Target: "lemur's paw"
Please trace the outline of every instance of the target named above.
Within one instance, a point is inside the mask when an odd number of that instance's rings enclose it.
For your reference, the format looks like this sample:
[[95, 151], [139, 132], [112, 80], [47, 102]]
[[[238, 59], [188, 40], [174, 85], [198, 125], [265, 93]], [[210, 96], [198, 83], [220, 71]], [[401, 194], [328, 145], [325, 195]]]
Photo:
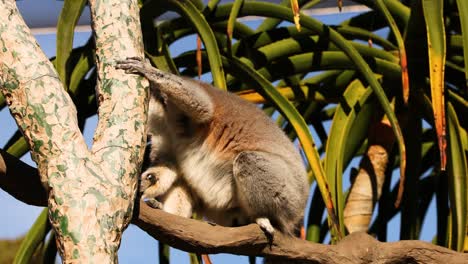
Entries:
[[163, 207], [163, 204], [157, 200], [153, 198], [145, 200], [144, 200], [147, 205], [155, 209], [161, 209], [162, 211]]
[[257, 217], [256, 222], [271, 240], [273, 239], [275, 230], [274, 229], [270, 222], [268, 218], [258, 218]]
[[126, 73], [136, 73], [136, 74], [140, 73], [144, 73], [146, 69], [146, 64], [148, 63], [144, 58], [136, 57], [129, 57], [124, 60], [120, 60], [116, 61], [116, 69], [120, 69], [125, 70]]

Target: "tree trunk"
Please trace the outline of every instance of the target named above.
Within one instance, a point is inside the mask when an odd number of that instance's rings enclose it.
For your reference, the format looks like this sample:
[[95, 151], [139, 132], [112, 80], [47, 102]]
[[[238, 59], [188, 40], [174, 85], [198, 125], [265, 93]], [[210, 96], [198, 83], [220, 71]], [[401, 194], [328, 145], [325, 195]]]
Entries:
[[131, 221], [139, 171], [146, 143], [147, 82], [138, 76], [124, 74], [114, 68], [116, 60], [134, 56], [144, 57], [137, 0], [95, 0], [90, 3], [97, 49], [97, 68], [100, 81], [97, 88], [99, 107], [99, 122], [92, 149], [88, 149], [78, 127], [75, 106], [61, 84], [56, 72], [49, 60], [43, 53], [19, 13], [14, 0], [0, 0], [0, 47], [2, 51], [0, 55], [1, 91], [11, 112], [30, 147], [33, 160], [37, 163], [41, 181], [48, 191], [49, 218], [56, 233], [58, 248], [64, 262], [103, 263], [116, 262], [122, 233]]

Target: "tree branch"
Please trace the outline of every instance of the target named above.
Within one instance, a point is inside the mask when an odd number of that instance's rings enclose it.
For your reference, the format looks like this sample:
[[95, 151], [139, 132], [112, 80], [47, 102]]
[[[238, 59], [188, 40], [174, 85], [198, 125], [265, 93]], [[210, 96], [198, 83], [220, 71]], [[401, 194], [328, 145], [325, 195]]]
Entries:
[[[420, 241], [403, 241], [387, 243], [380, 242], [365, 233], [355, 233], [346, 237], [337, 245], [323, 245], [284, 236], [277, 231], [271, 245], [261, 229], [255, 224], [235, 228], [223, 227], [196, 220], [183, 218], [150, 208], [144, 202], [140, 202], [137, 208], [132, 222], [156, 239], [173, 247], [183, 250], [202, 254], [229, 253], [243, 255], [257, 255], [287, 259], [289, 263], [431, 263], [468, 263], [468, 255]], [[0, 150], [0, 187], [18, 199], [29, 204], [46, 206], [47, 202], [46, 196], [38, 178], [37, 171], [15, 158]], [[29, 178], [26, 182], [25, 177]]]
[[380, 242], [365, 233], [355, 233], [347, 236], [338, 245], [323, 245], [285, 236], [277, 232], [271, 244], [257, 224], [251, 224], [246, 226], [233, 228], [217, 226], [213, 226], [208, 223], [190, 219], [183, 218], [150, 208], [144, 202], [140, 202], [139, 217], [132, 222], [158, 240], [173, 247], [188, 251], [202, 254], [225, 253], [244, 255], [260, 255], [288, 260], [288, 263], [427, 263], [466, 263], [468, 259], [468, 254], [460, 253], [422, 241], [403, 241], [387, 243]]

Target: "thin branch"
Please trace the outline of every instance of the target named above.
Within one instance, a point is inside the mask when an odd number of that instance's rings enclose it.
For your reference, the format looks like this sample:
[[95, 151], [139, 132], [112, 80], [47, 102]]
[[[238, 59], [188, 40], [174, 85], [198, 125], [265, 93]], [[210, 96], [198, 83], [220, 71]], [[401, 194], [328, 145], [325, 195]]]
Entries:
[[358, 232], [347, 236], [337, 245], [325, 245], [313, 243], [296, 238], [287, 237], [277, 232], [271, 245], [263, 232], [256, 224], [233, 228], [217, 226], [213, 226], [208, 223], [190, 219], [183, 218], [150, 208], [144, 202], [140, 202], [139, 217], [132, 222], [155, 238], [173, 247], [192, 252], [202, 254], [229, 253], [243, 255], [258, 255], [288, 260], [288, 263], [445, 263], [467, 263], [468, 255], [454, 251], [422, 241], [403, 241], [387, 243], [379, 242], [367, 234]]

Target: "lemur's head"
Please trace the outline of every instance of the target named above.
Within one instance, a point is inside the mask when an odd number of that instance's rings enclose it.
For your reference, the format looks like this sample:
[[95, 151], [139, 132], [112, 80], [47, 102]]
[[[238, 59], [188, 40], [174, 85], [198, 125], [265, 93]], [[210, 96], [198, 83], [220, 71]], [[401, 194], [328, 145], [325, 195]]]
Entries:
[[167, 190], [168, 186], [164, 186], [165, 184], [165, 180], [176, 177], [176, 173], [174, 169], [166, 166], [154, 166], [149, 168], [141, 174], [139, 190], [142, 195], [142, 199], [151, 198], [156, 198], [161, 195], [163, 195]]

